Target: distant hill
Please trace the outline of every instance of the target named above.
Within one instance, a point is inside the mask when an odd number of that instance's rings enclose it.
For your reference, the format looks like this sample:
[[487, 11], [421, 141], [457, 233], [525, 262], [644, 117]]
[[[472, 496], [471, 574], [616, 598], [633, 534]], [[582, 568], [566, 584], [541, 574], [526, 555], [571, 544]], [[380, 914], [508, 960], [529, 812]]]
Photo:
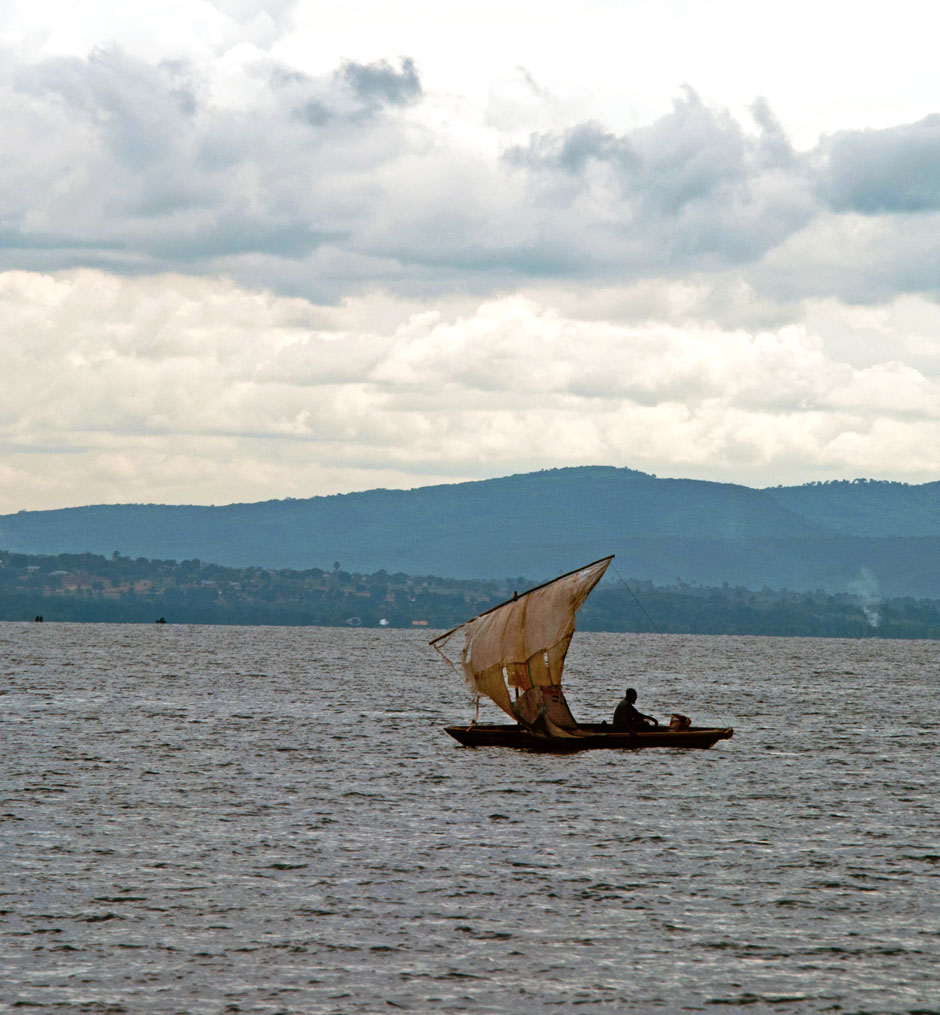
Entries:
[[765, 491], [781, 506], [840, 534], [865, 537], [918, 536], [940, 537], [940, 481], [914, 486], [896, 482], [857, 480], [807, 484], [795, 487], [777, 487]]
[[622, 575], [668, 585], [677, 582], [795, 590], [866, 591], [873, 596], [940, 597], [940, 485], [856, 482], [758, 490], [732, 484], [659, 478], [630, 469], [586, 467], [552, 470], [476, 482], [215, 507], [143, 505], [94, 506], [0, 516], [0, 548], [25, 553], [87, 552], [169, 560], [199, 559], [233, 567], [331, 568], [335, 560], [347, 571], [368, 574], [379, 570], [465, 579], [519, 577], [541, 580], [612, 552]]

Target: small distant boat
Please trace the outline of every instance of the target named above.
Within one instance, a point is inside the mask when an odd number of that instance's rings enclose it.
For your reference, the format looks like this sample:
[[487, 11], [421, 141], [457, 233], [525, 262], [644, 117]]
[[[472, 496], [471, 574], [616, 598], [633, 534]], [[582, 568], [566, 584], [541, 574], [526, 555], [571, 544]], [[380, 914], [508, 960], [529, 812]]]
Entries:
[[450, 639], [459, 637], [459, 665], [476, 698], [478, 711], [480, 694], [489, 697], [514, 720], [514, 724], [479, 724], [476, 719], [468, 726], [447, 726], [444, 731], [465, 746], [502, 746], [541, 751], [577, 751], [591, 749], [662, 747], [706, 748], [733, 735], [732, 728], [695, 727], [681, 722], [676, 727], [662, 726], [631, 730], [615, 729], [606, 723], [578, 723], [572, 715], [561, 688], [564, 661], [575, 629], [575, 614], [607, 570], [611, 555], [522, 593], [434, 639], [430, 643], [456, 672], [458, 664], [445, 650]]

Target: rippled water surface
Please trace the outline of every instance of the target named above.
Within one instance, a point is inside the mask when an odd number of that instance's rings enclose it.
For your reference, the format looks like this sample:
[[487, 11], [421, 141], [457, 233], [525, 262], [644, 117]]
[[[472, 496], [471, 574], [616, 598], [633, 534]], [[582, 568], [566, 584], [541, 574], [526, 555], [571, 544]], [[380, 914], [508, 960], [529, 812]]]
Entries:
[[568, 700], [581, 719], [606, 718], [628, 683], [639, 688], [641, 709], [663, 717], [680, 710], [701, 724], [733, 725], [736, 736], [708, 751], [589, 752], [565, 757], [458, 747], [440, 727], [473, 716], [464, 688], [415, 631], [0, 623], [0, 841], [3, 859], [0, 904], [0, 1009], [46, 1012], [210, 1013], [543, 1012], [940, 1012], [939, 643], [578, 634], [569, 657]]

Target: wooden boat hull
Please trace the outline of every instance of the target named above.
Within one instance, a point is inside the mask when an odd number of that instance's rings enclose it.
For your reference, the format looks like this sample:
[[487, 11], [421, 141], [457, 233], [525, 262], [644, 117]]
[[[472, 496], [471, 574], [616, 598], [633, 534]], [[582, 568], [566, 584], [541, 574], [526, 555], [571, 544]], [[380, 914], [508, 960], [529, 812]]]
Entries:
[[464, 746], [473, 747], [498, 746], [546, 752], [571, 752], [592, 749], [634, 749], [658, 747], [707, 749], [720, 740], [731, 739], [734, 729], [694, 727], [683, 730], [673, 730], [666, 726], [639, 731], [616, 731], [605, 724], [587, 724], [580, 726], [574, 735], [562, 737], [542, 736], [517, 725], [479, 724], [467, 727], [461, 726], [444, 727], [447, 733]]

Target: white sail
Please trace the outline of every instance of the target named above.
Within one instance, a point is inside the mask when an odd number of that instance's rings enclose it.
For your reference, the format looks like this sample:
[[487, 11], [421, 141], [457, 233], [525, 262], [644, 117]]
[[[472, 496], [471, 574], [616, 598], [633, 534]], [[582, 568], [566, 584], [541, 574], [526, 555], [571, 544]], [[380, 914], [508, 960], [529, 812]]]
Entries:
[[[605, 572], [612, 557], [606, 557], [527, 592], [482, 614], [431, 642], [451, 664], [456, 665], [444, 650], [451, 638], [462, 637], [459, 653], [464, 675], [474, 693], [487, 695], [514, 719], [525, 719], [517, 706], [514, 710], [509, 687], [525, 693], [534, 688], [558, 687], [561, 682], [565, 658], [575, 627], [575, 614]], [[559, 693], [550, 697], [564, 701]], [[570, 717], [565, 704], [564, 712]]]

